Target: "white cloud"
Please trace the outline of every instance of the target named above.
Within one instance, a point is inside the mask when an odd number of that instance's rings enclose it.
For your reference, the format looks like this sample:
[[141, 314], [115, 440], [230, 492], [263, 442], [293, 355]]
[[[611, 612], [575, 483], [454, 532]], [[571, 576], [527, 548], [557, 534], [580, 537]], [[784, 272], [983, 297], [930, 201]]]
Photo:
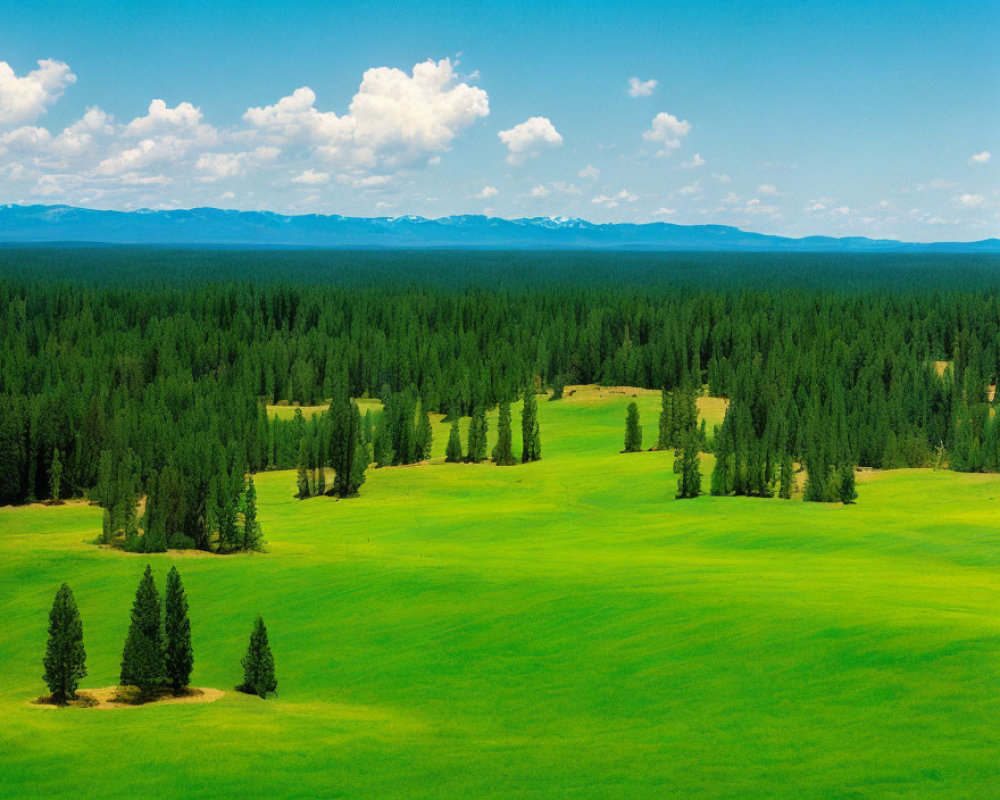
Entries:
[[710, 177], [714, 180], [721, 184], [730, 184], [732, 181], [730, 175], [723, 173], [725, 174], [714, 174]]
[[202, 123], [202, 114], [200, 109], [187, 102], [181, 102], [174, 108], [169, 108], [163, 100], [154, 98], [151, 102], [146, 116], [134, 118], [126, 127], [124, 131], [125, 136], [147, 137], [155, 134], [189, 132], [197, 132]]
[[600, 170], [589, 164], [587, 166], [578, 171], [578, 177], [585, 179], [596, 179], [600, 174]]
[[330, 178], [329, 173], [317, 171], [311, 168], [303, 171], [291, 178], [291, 182], [300, 184], [311, 185], [321, 185], [329, 182]]
[[700, 167], [707, 163], [705, 159], [701, 157], [699, 153], [695, 153], [691, 160], [681, 164], [681, 168], [690, 169]]
[[575, 184], [562, 181], [554, 181], [544, 184], [538, 184], [529, 191], [528, 196], [535, 198], [545, 197], [551, 195], [576, 195], [580, 194], [580, 190]]
[[777, 187], [772, 184], [762, 184], [757, 187], [756, 192], [758, 195], [767, 196], [774, 196], [779, 194]]
[[677, 214], [675, 209], [664, 207], [660, 207], [651, 213], [651, 216], [656, 217], [671, 217]]
[[541, 147], [557, 147], [562, 145], [563, 139], [547, 117], [535, 116], [507, 130], [498, 132], [498, 136], [508, 149], [509, 153], [506, 160], [510, 164], [515, 165], [522, 164], [528, 158], [537, 156]]
[[680, 120], [676, 117], [666, 112], [660, 112], [654, 118], [650, 129], [643, 133], [643, 138], [648, 141], [659, 144], [661, 148], [656, 155], [661, 157], [668, 155], [681, 144], [680, 139], [690, 131], [692, 125], [686, 120]]
[[989, 162], [991, 158], [991, 152], [985, 150], [970, 157], [968, 161], [969, 165], [978, 164], [984, 164]]
[[633, 98], [648, 97], [652, 95], [658, 85], [657, 79], [650, 79], [642, 82], [638, 77], [633, 76], [629, 79], [627, 92]]
[[686, 196], [697, 194], [700, 190], [700, 179], [693, 183], [680, 188], [671, 193], [671, 196], [675, 195]]
[[412, 75], [396, 68], [380, 67], [367, 70], [345, 116], [315, 109], [316, 94], [308, 87], [301, 87], [271, 106], [249, 108], [242, 118], [278, 145], [301, 144], [326, 159], [357, 169], [404, 166], [432, 153], [447, 150], [456, 136], [478, 118], [489, 115], [488, 94], [483, 90], [457, 81], [450, 60], [446, 58], [438, 62], [430, 60], [413, 66]]
[[610, 209], [618, 207], [621, 202], [632, 203], [638, 200], [638, 196], [624, 189], [614, 195], [610, 196], [603, 194], [598, 195], [591, 199], [591, 203], [597, 205]]
[[37, 61], [38, 68], [21, 77], [17, 77], [12, 68], [6, 61], [0, 61], [0, 125], [7, 126], [32, 121], [46, 112], [47, 107], [61, 96], [66, 86], [75, 82], [76, 78], [66, 63], [50, 59]]
[[483, 199], [487, 199], [495, 196], [499, 194], [499, 191], [496, 187], [489, 185], [483, 187], [481, 191], [477, 196]]
[[200, 179], [207, 182], [246, 175], [248, 169], [262, 165], [275, 160], [281, 152], [277, 147], [262, 146], [250, 151], [231, 153], [207, 153], [200, 156], [195, 164], [195, 168], [204, 174]]
[[986, 205], [987, 199], [984, 195], [978, 194], [965, 193], [956, 198], [957, 203], [964, 208], [978, 208]]

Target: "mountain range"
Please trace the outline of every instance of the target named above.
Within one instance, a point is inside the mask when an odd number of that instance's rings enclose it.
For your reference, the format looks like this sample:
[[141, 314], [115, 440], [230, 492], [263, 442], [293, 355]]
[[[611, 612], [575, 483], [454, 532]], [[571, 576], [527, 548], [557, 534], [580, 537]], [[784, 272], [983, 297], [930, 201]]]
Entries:
[[576, 218], [546, 217], [507, 219], [474, 215], [458, 215], [432, 219], [415, 216], [381, 217], [351, 217], [335, 215], [285, 215], [263, 211], [241, 211], [210, 208], [122, 211], [86, 209], [62, 205], [1, 205], [0, 210], [0, 243], [87, 243], [241, 247], [563, 249], [678, 251], [902, 252], [1000, 253], [1000, 238], [971, 242], [915, 243], [884, 239], [814, 236], [794, 238], [750, 232], [724, 225], [635, 224], [631, 223], [597, 224]]

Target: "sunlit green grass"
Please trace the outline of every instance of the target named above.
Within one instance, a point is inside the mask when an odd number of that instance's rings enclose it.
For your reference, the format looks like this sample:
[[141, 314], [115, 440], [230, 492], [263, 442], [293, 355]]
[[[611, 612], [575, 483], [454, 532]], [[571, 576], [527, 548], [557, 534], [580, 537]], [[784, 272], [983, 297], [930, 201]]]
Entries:
[[[12, 797], [532, 797], [984, 798], [1000, 796], [1000, 477], [906, 470], [861, 477], [856, 507], [730, 498], [673, 499], [672, 453], [621, 454], [626, 395], [583, 391], [558, 403], [539, 402], [544, 460], [515, 468], [442, 464], [448, 426], [435, 424], [435, 459], [426, 465], [370, 471], [360, 498], [295, 500], [293, 471], [257, 476], [268, 554], [244, 556], [126, 555], [89, 545], [101, 525], [98, 509], [75, 505], [0, 510], [0, 793]], [[134, 590], [147, 559], [161, 584], [171, 563], [179, 565], [190, 599], [196, 654], [194, 684], [231, 689], [254, 616], [264, 614], [278, 665], [279, 697], [265, 701], [231, 692], [214, 704], [99, 711], [39, 709], [26, 703], [43, 692], [41, 664], [48, 607], [61, 580], [71, 582], [83, 615], [90, 673], [83, 686], [114, 684]], [[658, 396], [639, 397], [647, 445], [654, 444]]]

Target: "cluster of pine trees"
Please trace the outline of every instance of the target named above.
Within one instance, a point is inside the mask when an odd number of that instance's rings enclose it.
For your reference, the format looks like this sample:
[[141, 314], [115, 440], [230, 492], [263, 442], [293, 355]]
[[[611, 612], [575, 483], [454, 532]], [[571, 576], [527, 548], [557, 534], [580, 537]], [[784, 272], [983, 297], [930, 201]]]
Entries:
[[[167, 577], [165, 598], [162, 604], [151, 568], [147, 565], [136, 592], [131, 612], [131, 620], [123, 650], [119, 682], [121, 687], [135, 687], [140, 701], [144, 702], [167, 690], [178, 696], [187, 690], [194, 663], [187, 598], [177, 567], [172, 567]], [[64, 582], [57, 593], [49, 616], [48, 639], [43, 664], [45, 681], [54, 703], [63, 704], [76, 698], [79, 680], [87, 675], [82, 623], [72, 590]], [[245, 676], [238, 689], [264, 697], [277, 689], [273, 658], [262, 618], [258, 616], [251, 635], [247, 654], [242, 661]]]
[[[179, 545], [234, 547], [233, 511], [246, 496], [245, 476], [266, 468], [298, 466], [302, 447], [294, 422], [268, 419], [266, 405], [281, 401], [314, 404], [336, 396], [384, 398], [390, 411], [369, 440], [374, 463], [405, 463], [422, 453], [417, 427], [425, 411], [477, 419], [467, 460], [485, 460], [485, 412], [515, 398], [535, 377], [556, 396], [566, 382], [665, 388], [701, 387], [750, 408], [753, 436], [733, 422], [734, 489], [739, 459], [747, 461], [749, 491], [759, 494], [788, 454], [794, 462], [826, 464], [820, 495], [844, 483], [844, 464], [871, 467], [945, 465], [964, 470], [1000, 470], [1000, 435], [990, 393], [1000, 371], [1000, 282], [991, 261], [929, 257], [886, 265], [863, 257], [763, 257], [703, 256], [560, 254], [324, 254], [177, 252], [121, 249], [22, 249], [0, 255], [0, 504], [94, 495], [108, 512], [108, 538], [138, 542], [136, 510], [152, 497], [151, 532]], [[360, 485], [343, 469], [339, 492]], [[329, 450], [306, 457], [330, 465]]]

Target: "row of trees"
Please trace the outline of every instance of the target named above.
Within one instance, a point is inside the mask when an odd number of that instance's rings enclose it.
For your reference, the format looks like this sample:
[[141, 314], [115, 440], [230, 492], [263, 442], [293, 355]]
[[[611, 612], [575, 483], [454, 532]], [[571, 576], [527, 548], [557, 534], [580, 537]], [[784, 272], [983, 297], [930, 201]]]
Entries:
[[[704, 419], [699, 429], [697, 422], [697, 393], [686, 390], [677, 394], [666, 391], [662, 392], [658, 449], [664, 444], [675, 449], [674, 473], [678, 476], [677, 498], [697, 497], [701, 489], [699, 451], [710, 450], [715, 452], [715, 463], [711, 478], [710, 493], [715, 496], [738, 495], [757, 497], [779, 497], [789, 500], [798, 488], [785, 417], [755, 400], [749, 403], [735, 400], [728, 405], [723, 424], [716, 428], [710, 442], [706, 437]], [[802, 497], [808, 501], [853, 503], [856, 499], [855, 471], [848, 449], [838, 445], [838, 425], [830, 425], [827, 415], [818, 412], [809, 420], [801, 449], [805, 452], [804, 465], [808, 475]], [[637, 402], [629, 403], [626, 414], [624, 452], [636, 452], [642, 448], [642, 430]]]
[[[140, 701], [146, 701], [165, 691], [180, 695], [188, 689], [194, 662], [187, 597], [176, 567], [172, 567], [167, 577], [165, 598], [162, 604], [151, 568], [147, 565], [136, 592], [122, 656], [119, 685], [137, 688]], [[82, 622], [72, 589], [64, 582], [58, 590], [50, 612], [43, 678], [51, 694], [52, 703], [63, 704], [76, 698], [79, 681], [87, 674]], [[277, 688], [273, 661], [263, 620], [258, 616], [253, 629], [247, 653], [242, 662], [244, 677], [239, 689], [264, 697]]]

